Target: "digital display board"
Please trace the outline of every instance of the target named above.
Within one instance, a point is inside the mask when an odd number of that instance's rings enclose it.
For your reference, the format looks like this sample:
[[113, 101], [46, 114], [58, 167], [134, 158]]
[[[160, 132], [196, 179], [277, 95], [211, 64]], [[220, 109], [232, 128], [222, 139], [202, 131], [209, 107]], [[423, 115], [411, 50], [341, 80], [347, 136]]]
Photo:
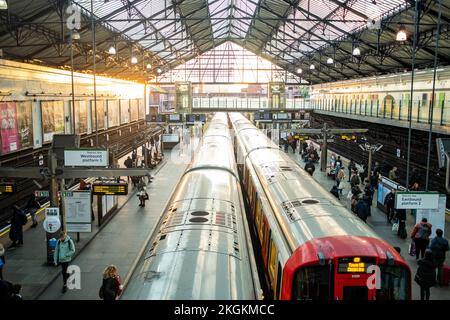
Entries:
[[92, 193], [95, 195], [127, 195], [128, 193], [128, 184], [124, 183], [116, 183], [112, 184], [102, 183], [94, 183], [92, 187]]
[[338, 273], [366, 273], [369, 266], [375, 264], [375, 259], [373, 258], [361, 257], [349, 257], [345, 258], [339, 258], [338, 261]]
[[14, 183], [0, 183], [0, 194], [9, 193], [14, 193], [15, 191], [15, 187]]
[[187, 118], [187, 122], [189, 122], [194, 123], [196, 120], [196, 115], [190, 114], [192, 115], [188, 115]]
[[288, 114], [286, 113], [278, 113], [277, 117], [279, 121], [280, 120], [285, 120], [289, 119]]
[[206, 121], [206, 115], [204, 114], [200, 114], [199, 118], [201, 122], [205, 123]]

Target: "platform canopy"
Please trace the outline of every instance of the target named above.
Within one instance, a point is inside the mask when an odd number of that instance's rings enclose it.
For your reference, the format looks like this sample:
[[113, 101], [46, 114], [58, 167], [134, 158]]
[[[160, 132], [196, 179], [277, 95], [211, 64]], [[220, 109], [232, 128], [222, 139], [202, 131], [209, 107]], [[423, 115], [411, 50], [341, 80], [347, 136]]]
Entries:
[[[70, 15], [66, 11], [67, 6], [72, 4], [81, 10], [81, 25], [78, 31], [81, 38], [74, 40], [74, 68], [79, 71], [91, 72], [93, 68], [93, 36], [92, 19], [95, 25], [96, 69], [98, 73], [120, 78], [144, 81], [166, 72], [226, 42], [231, 42], [312, 83], [327, 82], [401, 71], [410, 69], [414, 26], [415, 0], [191, 0], [8, 0], [8, 10], [0, 10], [0, 47], [4, 58], [26, 61], [67, 68], [71, 67], [70, 31], [65, 24]], [[449, 41], [450, 7], [447, 0], [421, 0], [418, 5], [420, 22], [416, 66], [425, 67], [432, 66], [438, 16], [441, 15], [441, 36], [438, 57], [440, 66], [448, 64], [450, 59]], [[402, 28], [406, 32], [407, 40], [400, 42], [396, 41], [397, 31]], [[357, 47], [361, 53], [357, 56], [352, 54]], [[110, 54], [112, 46], [115, 50], [116, 54]]]

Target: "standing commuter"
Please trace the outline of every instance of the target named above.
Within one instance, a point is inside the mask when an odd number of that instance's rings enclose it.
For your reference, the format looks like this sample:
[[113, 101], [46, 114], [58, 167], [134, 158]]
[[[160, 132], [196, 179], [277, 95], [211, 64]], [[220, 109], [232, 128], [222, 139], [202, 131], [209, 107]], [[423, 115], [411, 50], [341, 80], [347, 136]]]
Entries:
[[420, 286], [420, 300], [430, 300], [430, 288], [435, 285], [436, 281], [436, 265], [433, 259], [433, 254], [431, 250], [427, 249], [425, 252], [425, 257], [418, 261], [418, 267], [416, 275], [414, 279]]
[[149, 199], [149, 197], [146, 191], [146, 187], [145, 186], [139, 191], [138, 195], [138, 199], [139, 197], [140, 202], [139, 206], [144, 207], [145, 207], [145, 201]]
[[396, 170], [397, 172], [397, 167], [394, 166], [389, 172], [388, 177], [391, 180], [397, 182], [397, 177]]
[[119, 276], [117, 267], [113, 265], [109, 265], [104, 271], [103, 274], [102, 285], [100, 289], [99, 295], [101, 299], [106, 300], [117, 300], [120, 295], [121, 295], [123, 287], [120, 276]]
[[2, 244], [0, 242], [0, 280], [3, 280], [3, 276], [2, 272], [6, 262], [5, 259], [5, 250]]
[[8, 247], [10, 248], [14, 248], [14, 247], [23, 245], [23, 227], [27, 222], [27, 218], [25, 213], [16, 205], [14, 205], [13, 208], [13, 216], [10, 223], [10, 229], [9, 236], [12, 241], [12, 244]]
[[72, 240], [65, 231], [61, 231], [60, 236], [57, 242], [54, 254], [54, 262], [56, 266], [61, 265], [62, 270], [63, 282], [63, 286], [62, 293], [65, 293], [67, 290], [67, 280], [69, 276], [67, 272], [68, 267], [70, 263], [75, 252], [75, 246]]
[[[128, 168], [132, 168], [132, 163], [133, 163], [131, 158], [130, 157], [129, 155], [126, 160], [124, 162], [125, 167]], [[130, 179], [130, 176], [127, 176], [127, 180], [129, 183]]]
[[365, 222], [366, 222], [368, 214], [368, 211], [367, 204], [363, 197], [359, 199], [355, 207], [356, 214], [359, 218]]
[[348, 178], [349, 176], [348, 182], [351, 182], [351, 178], [353, 174], [352, 173], [356, 168], [355, 163], [352, 157], [350, 160], [350, 162], [348, 168]]
[[387, 215], [387, 221], [390, 225], [392, 218], [394, 217], [394, 213], [395, 195], [396, 189], [392, 189], [392, 191], [386, 195], [386, 196], [384, 203], [385, 207], [386, 205]]
[[32, 224], [31, 228], [35, 228], [38, 225], [36, 217], [36, 213], [40, 206], [39, 202], [37, 201], [34, 193], [32, 193], [30, 198], [27, 204], [27, 208], [31, 210], [29, 211], [32, 219], [33, 224]]
[[431, 242], [430, 247], [430, 249], [433, 253], [434, 258], [436, 263], [437, 271], [437, 280], [440, 284], [441, 281], [442, 275], [442, 269], [446, 256], [446, 251], [449, 251], [449, 245], [448, 240], [446, 240], [443, 236], [443, 230], [439, 229], [436, 230], [436, 235]]
[[432, 233], [432, 224], [428, 223], [426, 218], [423, 218], [420, 223], [419, 223], [415, 225], [411, 234], [411, 237], [415, 243], [416, 251], [416, 260], [420, 259], [419, 258], [419, 254], [420, 252], [421, 258], [424, 258], [424, 254], [427, 247], [428, 247], [429, 241], [429, 237]]
[[397, 234], [401, 239], [405, 239], [407, 238], [406, 225], [406, 210], [404, 209], [397, 209], [396, 212], [397, 217], [399, 225], [399, 230], [398, 228]]
[[308, 160], [307, 164], [306, 164], [304, 169], [312, 176], [315, 170], [315, 167], [312, 161], [310, 160]]

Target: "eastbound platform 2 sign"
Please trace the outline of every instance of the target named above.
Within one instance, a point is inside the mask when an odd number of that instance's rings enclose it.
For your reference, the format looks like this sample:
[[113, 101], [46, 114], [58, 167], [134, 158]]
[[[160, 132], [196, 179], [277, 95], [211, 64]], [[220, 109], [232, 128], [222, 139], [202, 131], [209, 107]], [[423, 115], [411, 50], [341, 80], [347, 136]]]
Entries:
[[397, 209], [437, 209], [439, 205], [439, 193], [423, 192], [396, 192], [395, 207]]
[[11, 194], [15, 192], [15, 184], [13, 183], [0, 183], [0, 194]]
[[104, 167], [108, 166], [108, 159], [109, 159], [107, 150], [97, 149], [74, 149], [70, 150], [64, 150], [64, 166], [83, 166], [90, 167], [95, 166]]
[[128, 184], [126, 183], [94, 183], [92, 187], [92, 193], [95, 195], [127, 195], [128, 193]]

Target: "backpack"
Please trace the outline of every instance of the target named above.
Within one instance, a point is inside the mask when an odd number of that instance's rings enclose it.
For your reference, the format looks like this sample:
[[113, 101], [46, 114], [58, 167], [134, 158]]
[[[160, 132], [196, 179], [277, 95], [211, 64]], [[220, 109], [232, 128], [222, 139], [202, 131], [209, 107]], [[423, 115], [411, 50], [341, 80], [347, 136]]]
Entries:
[[418, 233], [419, 238], [424, 239], [428, 239], [430, 232], [429, 228], [427, 224], [420, 224], [419, 228]]

